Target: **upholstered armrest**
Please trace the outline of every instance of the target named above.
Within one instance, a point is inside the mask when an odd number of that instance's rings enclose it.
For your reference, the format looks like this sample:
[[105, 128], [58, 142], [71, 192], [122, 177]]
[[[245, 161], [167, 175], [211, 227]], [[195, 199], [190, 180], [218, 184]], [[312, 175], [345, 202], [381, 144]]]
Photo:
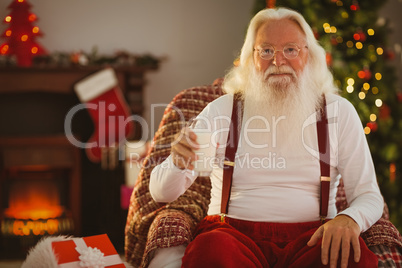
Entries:
[[155, 250], [159, 248], [164, 248], [177, 246], [182, 245], [187, 245], [192, 239], [192, 234], [195, 228], [196, 223], [189, 214], [183, 211], [174, 209], [166, 209], [160, 212], [159, 212], [150, 227], [147, 238], [147, 242], [145, 246], [144, 255], [142, 261], [142, 267], [147, 267], [151, 259], [150, 257], [150, 253]]
[[388, 220], [382, 218], [378, 221], [365, 232], [361, 234], [362, 237], [368, 246], [385, 245], [391, 247], [395, 246], [402, 247], [402, 238], [400, 234], [394, 225]]
[[[389, 212], [387, 204], [385, 203], [382, 217], [371, 227], [365, 232], [361, 234], [361, 236], [370, 250], [376, 254], [379, 260], [378, 267], [402, 267], [402, 238], [398, 230], [389, 220]], [[341, 180], [337, 192], [336, 203], [338, 211], [342, 211], [348, 207], [344, 189], [343, 181]]]
[[361, 235], [370, 250], [376, 254], [379, 262], [377, 267], [402, 267], [402, 238], [400, 234], [394, 225], [388, 220], [382, 218], [365, 232]]

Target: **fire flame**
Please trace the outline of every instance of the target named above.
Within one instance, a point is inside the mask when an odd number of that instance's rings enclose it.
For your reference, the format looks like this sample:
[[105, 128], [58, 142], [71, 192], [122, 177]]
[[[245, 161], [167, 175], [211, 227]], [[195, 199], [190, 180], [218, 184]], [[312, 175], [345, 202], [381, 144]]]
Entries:
[[57, 187], [55, 184], [41, 181], [32, 181], [28, 182], [19, 182], [12, 185], [9, 197], [9, 207], [4, 211], [4, 215], [9, 218], [31, 220], [55, 218], [62, 216], [65, 209], [60, 204], [60, 199]]

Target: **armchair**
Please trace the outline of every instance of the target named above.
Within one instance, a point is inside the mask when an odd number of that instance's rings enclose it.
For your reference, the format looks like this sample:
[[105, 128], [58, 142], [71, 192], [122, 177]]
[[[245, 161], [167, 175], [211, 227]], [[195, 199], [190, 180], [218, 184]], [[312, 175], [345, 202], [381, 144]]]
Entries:
[[[156, 203], [152, 198], [149, 192], [149, 180], [152, 169], [168, 157], [170, 153], [170, 144], [173, 140], [174, 136], [185, 124], [191, 118], [197, 115], [211, 101], [224, 94], [218, 82], [213, 85], [192, 88], [181, 91], [174, 98], [165, 110], [162, 120], [155, 135], [150, 149], [144, 161], [138, 180], [131, 197], [125, 232], [125, 250], [126, 260], [135, 267], [147, 267], [150, 260], [150, 252], [155, 249], [176, 246], [189, 243], [192, 239], [192, 234], [198, 222], [206, 216], [210, 195], [211, 184], [209, 180], [201, 177], [197, 178], [190, 188], [176, 201], [164, 204]], [[379, 258], [379, 267], [402, 267], [402, 238], [398, 231], [389, 220], [388, 210], [385, 205], [383, 217], [374, 225], [362, 235], [368, 246]], [[337, 207], [339, 211], [347, 207], [347, 203], [342, 183], [338, 186]]]

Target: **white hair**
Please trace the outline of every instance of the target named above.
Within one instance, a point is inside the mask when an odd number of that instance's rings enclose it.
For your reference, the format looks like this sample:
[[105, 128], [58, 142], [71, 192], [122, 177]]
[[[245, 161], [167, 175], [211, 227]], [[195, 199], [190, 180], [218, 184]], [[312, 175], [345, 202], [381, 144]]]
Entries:
[[267, 21], [272, 20], [289, 19], [297, 23], [305, 34], [308, 51], [308, 62], [307, 62], [314, 77], [313, 86], [315, 90], [321, 93], [336, 93], [338, 90], [334, 83], [332, 74], [328, 68], [326, 62], [326, 54], [324, 49], [319, 44], [315, 37], [311, 28], [300, 13], [286, 8], [276, 8], [274, 9], [266, 9], [262, 10], [255, 15], [250, 22], [242, 49], [241, 49], [239, 66], [234, 66], [225, 77], [223, 85], [223, 89], [228, 93], [242, 92], [244, 90], [251, 73], [252, 67], [254, 69], [253, 52], [257, 31]]

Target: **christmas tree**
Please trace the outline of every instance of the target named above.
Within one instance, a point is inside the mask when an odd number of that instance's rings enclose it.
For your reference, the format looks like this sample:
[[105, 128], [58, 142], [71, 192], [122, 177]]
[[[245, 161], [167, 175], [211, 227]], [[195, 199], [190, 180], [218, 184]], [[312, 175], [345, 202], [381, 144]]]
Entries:
[[32, 24], [37, 20], [37, 16], [33, 13], [29, 11], [31, 7], [27, 0], [13, 0], [11, 4], [7, 7], [11, 9], [11, 13], [5, 17], [4, 22], [10, 25], [0, 37], [6, 38], [6, 42], [0, 45], [0, 55], [14, 55], [19, 66], [27, 67], [31, 65], [33, 56], [46, 54], [45, 50], [35, 41], [35, 38], [42, 35], [38, 27]]
[[255, 0], [254, 13], [267, 7], [279, 6], [286, 7], [299, 11], [312, 27], [317, 39], [327, 52], [327, 63], [334, 75], [334, 79], [341, 91], [341, 95], [349, 100], [355, 107], [361, 119], [368, 141], [376, 169], [376, 173], [381, 190], [390, 211], [390, 219], [398, 229], [402, 232], [402, 179], [401, 175], [402, 167], [402, 91], [396, 88], [397, 79], [395, 69], [390, 62], [394, 57], [394, 52], [389, 49], [388, 41], [390, 30], [388, 22], [383, 18], [379, 17], [378, 10], [387, 1], [365, 0], [302, 0], [279, 0], [275, 1]]

